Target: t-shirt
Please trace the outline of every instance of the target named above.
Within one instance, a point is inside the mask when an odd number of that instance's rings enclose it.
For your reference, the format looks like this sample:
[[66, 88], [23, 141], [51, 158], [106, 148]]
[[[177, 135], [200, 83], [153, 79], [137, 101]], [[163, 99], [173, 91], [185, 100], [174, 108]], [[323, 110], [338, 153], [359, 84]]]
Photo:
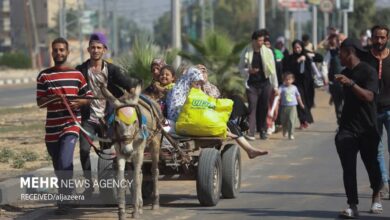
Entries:
[[296, 86], [294, 85], [287, 86], [283, 85], [279, 87], [279, 91], [281, 96], [281, 106], [297, 106], [298, 104], [297, 97], [301, 96]]
[[[341, 116], [340, 123], [340, 128], [348, 130], [359, 134], [368, 131], [375, 129], [377, 123], [375, 97], [374, 100], [369, 102], [360, 100], [354, 93], [351, 88], [344, 86], [344, 104]], [[375, 96], [378, 92], [378, 78], [375, 69], [365, 62], [361, 62], [352, 69], [345, 68], [342, 72], [345, 76], [351, 79], [360, 87], [364, 89], [372, 91]]]
[[[85, 79], [82, 74], [82, 73], [76, 70], [68, 68], [63, 68], [54, 67], [41, 71], [37, 78], [37, 90], [36, 94], [37, 98], [42, 97], [47, 97], [53, 95], [80, 96], [85, 96], [92, 97], [92, 93], [89, 89]], [[72, 134], [79, 135], [79, 127], [76, 125], [74, 120], [71, 116], [65, 105], [60, 101], [58, 102], [54, 102], [47, 105], [47, 109], [46, 124], [45, 128], [46, 132], [45, 139], [46, 142], [56, 142], [65, 134]], [[78, 122], [81, 122], [80, 110], [78, 108], [77, 110], [73, 110]]]
[[378, 112], [389, 111], [390, 111], [390, 55], [385, 58], [384, 58], [381, 63], [378, 59], [376, 59], [371, 53], [367, 55], [365, 59], [372, 67], [376, 69], [378, 75], [379, 81], [379, 93], [377, 99], [377, 104]]
[[[88, 84], [96, 97], [103, 97], [102, 91], [101, 90], [99, 86], [99, 83], [103, 83], [107, 88], [108, 71], [106, 63], [104, 63], [104, 65], [100, 73], [93, 73], [90, 68], [89, 70], [88, 68], [88, 79], [89, 83]], [[90, 116], [88, 120], [89, 121], [94, 123], [99, 124], [99, 118], [103, 118], [105, 114], [106, 102], [106, 100], [102, 99], [95, 99], [91, 101], [90, 106]]]
[[256, 88], [260, 88], [263, 83], [266, 82], [267, 78], [265, 76], [263, 68], [262, 60], [260, 52], [253, 52], [253, 57], [252, 62], [251, 64], [252, 68], [258, 68], [259, 70], [257, 73], [253, 74], [249, 74], [249, 78], [247, 84]]

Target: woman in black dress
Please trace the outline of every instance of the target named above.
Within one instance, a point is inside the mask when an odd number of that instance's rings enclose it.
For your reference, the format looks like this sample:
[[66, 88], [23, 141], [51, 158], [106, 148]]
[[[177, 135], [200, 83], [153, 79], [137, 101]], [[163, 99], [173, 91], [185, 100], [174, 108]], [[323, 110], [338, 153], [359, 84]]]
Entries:
[[295, 81], [294, 83], [297, 87], [300, 93], [305, 109], [297, 108], [298, 112], [298, 117], [300, 121], [301, 128], [307, 128], [309, 123], [313, 123], [313, 117], [311, 113], [311, 109], [314, 105], [314, 82], [312, 72], [312, 59], [308, 56], [306, 51], [305, 51], [303, 42], [299, 40], [295, 40], [292, 44], [293, 49], [293, 53], [286, 59], [283, 66], [284, 71], [292, 72], [295, 76]]

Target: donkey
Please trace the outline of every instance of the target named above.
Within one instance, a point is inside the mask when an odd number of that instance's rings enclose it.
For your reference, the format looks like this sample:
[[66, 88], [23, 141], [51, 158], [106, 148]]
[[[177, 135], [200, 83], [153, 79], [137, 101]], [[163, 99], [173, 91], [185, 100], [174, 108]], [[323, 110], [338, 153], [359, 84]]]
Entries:
[[[142, 211], [143, 202], [142, 197], [142, 168], [145, 146], [150, 147], [152, 159], [152, 169], [153, 193], [152, 210], [159, 209], [159, 201], [158, 180], [159, 174], [158, 165], [161, 140], [161, 132], [156, 111], [161, 111], [154, 107], [158, 104], [151, 101], [154, 106], [147, 105], [139, 98], [141, 91], [141, 86], [137, 86], [132, 93], [124, 91], [125, 95], [117, 99], [103, 86], [101, 86], [102, 92], [106, 99], [110, 101], [115, 106], [115, 121], [113, 125], [114, 134], [112, 138], [116, 151], [118, 168], [117, 173], [117, 178], [120, 183], [124, 180], [125, 162], [132, 162], [134, 168], [133, 177], [133, 181], [131, 189], [131, 193], [134, 203], [134, 207], [132, 215], [133, 218], [138, 218]], [[123, 187], [119, 187], [118, 194], [118, 215], [119, 219], [125, 219], [125, 195], [126, 189]]]

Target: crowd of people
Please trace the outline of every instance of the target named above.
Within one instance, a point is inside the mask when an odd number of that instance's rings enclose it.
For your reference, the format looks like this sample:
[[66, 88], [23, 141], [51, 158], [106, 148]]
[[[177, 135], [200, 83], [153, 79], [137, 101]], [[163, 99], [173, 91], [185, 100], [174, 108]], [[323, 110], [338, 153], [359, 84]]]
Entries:
[[[244, 79], [246, 90], [246, 98], [232, 93], [228, 98], [233, 100], [233, 109], [226, 125], [227, 133], [247, 154], [250, 159], [268, 154], [268, 152], [252, 145], [258, 132], [260, 139], [265, 140], [276, 130], [282, 130], [282, 136], [294, 141], [294, 128], [306, 129], [315, 121], [311, 111], [314, 106], [315, 90], [320, 65], [323, 73], [319, 76], [325, 85], [329, 84], [330, 103], [334, 103], [338, 127], [335, 139], [336, 148], [342, 165], [344, 185], [349, 205], [339, 216], [347, 218], [358, 217], [358, 202], [356, 176], [356, 158], [359, 151], [366, 166], [373, 191], [371, 213], [382, 213], [381, 197], [388, 197], [388, 184], [389, 178], [384, 156], [385, 148], [381, 138], [383, 126], [387, 129], [388, 141], [390, 125], [390, 53], [387, 45], [389, 30], [385, 25], [372, 27], [371, 45], [364, 49], [360, 42], [343, 36], [335, 31], [331, 32], [321, 44], [325, 51], [324, 56], [316, 53], [306, 34], [302, 40], [294, 40], [291, 45], [292, 53], [288, 53], [284, 37], [278, 37], [273, 48], [269, 33], [266, 29], [254, 31], [251, 37], [251, 42], [241, 53], [238, 69]], [[37, 105], [47, 108], [46, 135], [45, 139], [48, 152], [53, 160], [53, 166], [59, 178], [70, 178], [73, 167], [73, 153], [79, 134], [79, 129], [71, 115], [75, 113], [78, 123], [91, 134], [101, 135], [103, 131], [101, 125], [108, 108], [105, 100], [97, 99], [70, 99], [71, 113], [59, 98], [65, 96], [94, 96], [99, 97], [103, 94], [100, 88], [102, 82], [115, 97], [120, 98], [125, 90], [130, 91], [139, 84], [142, 80], [128, 77], [121, 68], [103, 59], [108, 49], [106, 37], [100, 33], [93, 33], [90, 38], [88, 49], [91, 58], [75, 68], [69, 67], [66, 62], [69, 52], [68, 42], [61, 37], [52, 42], [52, 56], [55, 66], [42, 71], [37, 77]], [[143, 94], [159, 103], [164, 116], [173, 128], [191, 89], [196, 87], [212, 98], [221, 98], [221, 94], [217, 87], [208, 80], [208, 68], [203, 64], [182, 67], [179, 72], [160, 57], [151, 62], [150, 72], [153, 81], [144, 89]], [[85, 178], [91, 179], [90, 145], [84, 136], [80, 136], [80, 158]], [[67, 212], [68, 207], [61, 203], [58, 207], [58, 214]], [[86, 196], [91, 196], [94, 188], [89, 188], [84, 192]], [[64, 188], [63, 193], [69, 193]]]

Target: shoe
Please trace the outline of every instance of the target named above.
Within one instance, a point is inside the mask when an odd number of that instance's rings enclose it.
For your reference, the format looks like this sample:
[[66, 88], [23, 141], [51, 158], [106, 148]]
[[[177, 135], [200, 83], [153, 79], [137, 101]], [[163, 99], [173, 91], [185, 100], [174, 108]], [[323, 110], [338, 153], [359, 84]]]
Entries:
[[290, 135], [289, 138], [290, 140], [294, 140], [296, 138], [292, 135]]
[[254, 136], [246, 135], [245, 136], [246, 139], [251, 141], [255, 141], [256, 139]]
[[381, 203], [377, 202], [373, 202], [375, 203], [372, 203], [370, 211], [370, 213], [375, 214], [381, 214], [383, 212], [383, 208]]
[[339, 213], [339, 218], [346, 219], [357, 219], [359, 218], [359, 214], [357, 208], [353, 208], [349, 207], [350, 208], [347, 208]]
[[260, 138], [261, 140], [265, 140], [269, 138], [268, 137], [267, 133], [263, 131], [264, 132], [260, 132]]

